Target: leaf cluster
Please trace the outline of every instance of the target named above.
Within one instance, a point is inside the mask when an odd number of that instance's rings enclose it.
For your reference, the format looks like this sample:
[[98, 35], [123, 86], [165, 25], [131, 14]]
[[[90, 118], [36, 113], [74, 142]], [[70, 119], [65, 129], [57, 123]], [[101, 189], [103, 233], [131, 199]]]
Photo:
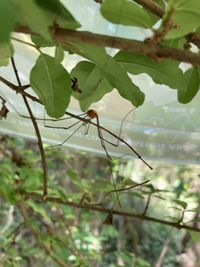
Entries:
[[[192, 65], [184, 72], [180, 66], [181, 61], [175, 61], [168, 58], [164, 59], [154, 52], [154, 44], [163, 48], [178, 49], [170, 51], [175, 54], [190, 48], [191, 41], [187, 36], [199, 33], [199, 15], [200, 5], [198, 0], [185, 1], [181, 0], [175, 1], [168, 1], [158, 0], [154, 4], [150, 2], [148, 7], [140, 1], [119, 0], [104, 0], [99, 7], [102, 16], [108, 21], [114, 24], [135, 27], [142, 29], [150, 29], [152, 37], [143, 41], [153, 47], [148, 53], [144, 51], [137, 53], [122, 51], [113, 56], [109, 55], [104, 46], [91, 45], [89, 40], [68, 40], [57, 34], [62, 30], [66, 30], [73, 35], [81, 25], [66, 7], [58, 0], [44, 1], [31, 0], [29, 1], [14, 0], [0, 1], [0, 21], [3, 26], [0, 31], [0, 66], [6, 66], [14, 52], [11, 44], [13, 31], [19, 31], [31, 33], [32, 46], [40, 53], [30, 73], [30, 86], [43, 103], [49, 116], [56, 118], [63, 116], [72, 96], [78, 100], [82, 111], [87, 110], [91, 104], [98, 101], [106, 94], [110, 92], [115, 88], [122, 97], [128, 100], [136, 107], [143, 104], [145, 96], [141, 89], [134, 83], [129, 74], [137, 75], [143, 73], [149, 75], [155, 83], [166, 85], [177, 91], [177, 98], [180, 103], [189, 103], [199, 91], [200, 73], [198, 65]], [[76, 54], [85, 59], [80, 62], [69, 72], [62, 64], [67, 53]], [[55, 55], [51, 56], [45, 53], [42, 48], [50, 46], [55, 47]], [[73, 90], [72, 83], [73, 78], [77, 78], [77, 90]], [[160, 10], [159, 14], [154, 10], [155, 6]]]

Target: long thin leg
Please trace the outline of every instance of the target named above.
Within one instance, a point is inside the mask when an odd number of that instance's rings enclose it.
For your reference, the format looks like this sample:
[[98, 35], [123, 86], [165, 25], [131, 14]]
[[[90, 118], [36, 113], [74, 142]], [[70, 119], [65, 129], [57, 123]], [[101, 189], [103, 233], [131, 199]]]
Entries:
[[[23, 118], [30, 119], [30, 117], [22, 114], [20, 113], [19, 112], [15, 107], [5, 96], [1, 91], [0, 93], [3, 97], [3, 98], [12, 108], [17, 114], [18, 115]], [[62, 121], [70, 119], [72, 119], [72, 117], [70, 116], [62, 118], [54, 119], [47, 118], [49, 119], [39, 118], [34, 116], [34, 118], [38, 121], [49, 121], [53, 122]], [[82, 113], [75, 116], [80, 117], [81, 117], [85, 115], [86, 115], [86, 113]], [[1, 96], [0, 98], [2, 98]], [[52, 127], [53, 129], [53, 126]]]
[[100, 124], [98, 116], [96, 117], [97, 125], [97, 130], [99, 138], [100, 138], [101, 144], [110, 162], [111, 160], [112, 162], [112, 159], [108, 153], [108, 151], [107, 151], [104, 141], [106, 140], [104, 140], [102, 132], [99, 126], [100, 126]]
[[[80, 123], [82, 121], [78, 121], [74, 123], [67, 127], [61, 126], [54, 126], [46, 125], [47, 124], [43, 125], [48, 128], [55, 129], [61, 129], [66, 130], [71, 128]], [[84, 124], [83, 122], [82, 124]]]
[[[80, 127], [78, 127], [74, 130], [72, 134], [71, 134], [61, 143], [56, 145], [50, 146], [48, 146], [48, 148], [52, 147], [56, 147], [64, 145], [79, 129], [84, 125], [84, 123], [80, 123], [82, 124], [78, 126]], [[81, 121], [78, 121], [79, 124]], [[75, 125], [74, 123], [73, 127]]]
[[87, 135], [89, 131], [90, 125], [90, 123], [88, 121], [87, 127], [85, 129], [85, 133], [83, 134]]
[[[124, 123], [126, 118], [137, 108], [134, 108], [128, 112], [124, 117], [121, 122], [120, 128], [118, 136], [121, 137], [122, 129]], [[120, 142], [120, 141], [118, 138], [117, 145], [118, 147]]]
[[97, 125], [97, 130], [99, 138], [100, 138], [101, 144], [106, 154], [108, 161], [111, 172], [111, 175], [112, 181], [116, 195], [117, 201], [120, 207], [121, 207], [121, 205], [117, 191], [117, 188], [114, 177], [113, 176], [112, 161], [112, 159], [109, 154], [106, 148], [103, 138], [102, 132], [100, 128], [99, 129], [100, 124], [98, 116], [96, 117]]
[[[133, 109], [126, 114], [122, 120], [120, 125], [120, 129], [118, 134], [116, 137], [117, 141], [117, 143], [114, 143], [106, 139], [102, 136], [102, 140], [109, 144], [114, 146], [117, 147], [118, 147], [120, 142], [122, 130], [123, 125], [125, 120], [130, 114], [131, 113], [137, 108], [135, 108]], [[117, 136], [119, 137], [118, 139]]]

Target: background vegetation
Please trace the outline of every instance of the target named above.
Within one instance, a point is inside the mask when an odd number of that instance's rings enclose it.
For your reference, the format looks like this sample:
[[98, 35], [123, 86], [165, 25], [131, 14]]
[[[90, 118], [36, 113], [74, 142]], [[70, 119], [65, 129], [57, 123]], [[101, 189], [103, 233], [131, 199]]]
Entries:
[[[62, 266], [189, 266], [198, 266], [199, 260], [199, 234], [194, 232], [188, 232], [153, 222], [142, 222], [137, 219], [115, 215], [111, 218], [105, 213], [83, 209], [75, 209], [70, 206], [50, 201], [42, 203], [40, 199], [34, 199], [34, 195], [20, 196], [18, 192], [24, 190], [28, 192], [40, 192], [42, 188], [40, 162], [37, 155], [37, 147], [31, 142], [27, 142], [20, 138], [15, 139], [2, 136], [0, 149], [1, 161], [0, 165], [1, 171], [1, 226], [0, 230], [1, 246], [1, 252], [0, 257], [2, 266], [55, 266], [55, 262]], [[185, 215], [185, 220], [190, 222], [194, 227], [198, 225], [198, 220], [195, 220], [195, 215], [199, 208], [199, 187], [198, 170], [191, 166], [181, 166], [177, 167], [160, 163], [156, 165], [156, 172], [152, 172], [149, 178], [149, 172], [144, 172], [142, 164], [132, 161], [116, 161], [114, 168], [117, 183], [125, 182], [130, 185], [130, 177], [137, 179], [141, 182], [151, 178], [152, 184], [133, 189], [120, 194], [121, 205], [130, 211], [140, 214], [144, 211], [149, 192], [153, 185], [157, 191], [151, 198], [151, 203], [148, 209], [148, 215], [163, 218], [171, 217], [176, 222], [179, 218], [183, 206], [187, 202], [189, 206]], [[64, 149], [53, 149], [48, 150], [50, 179], [49, 190], [51, 196], [81, 204], [89, 204], [96, 203], [103, 199], [107, 191], [114, 189], [108, 179], [108, 164], [106, 159], [83, 153], [73, 153]], [[110, 194], [103, 202], [105, 206], [109, 206], [114, 195]], [[180, 204], [177, 199], [181, 199]]]

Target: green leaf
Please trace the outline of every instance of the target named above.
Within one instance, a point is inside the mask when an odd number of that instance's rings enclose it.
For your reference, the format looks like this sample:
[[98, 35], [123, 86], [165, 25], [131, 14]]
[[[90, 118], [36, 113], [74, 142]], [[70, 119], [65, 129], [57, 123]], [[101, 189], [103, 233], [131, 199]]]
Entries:
[[49, 116], [56, 118], [58, 118], [64, 115], [65, 111], [68, 106], [70, 101], [70, 97], [72, 93], [71, 86], [71, 79], [68, 73], [61, 64], [56, 64], [55, 59], [45, 54], [41, 54], [37, 60], [35, 65], [31, 71], [30, 78], [31, 87], [39, 97], [43, 104], [44, 104], [46, 109]]
[[128, 192], [127, 194], [132, 196], [135, 197], [139, 198], [144, 199], [143, 193], [138, 191], [131, 191], [133, 192]]
[[37, 33], [41, 35], [46, 41], [53, 42], [49, 31], [49, 27], [52, 26], [57, 25], [63, 28], [73, 29], [77, 29], [80, 25], [74, 18], [70, 13], [59, 1], [55, 0], [45, 0], [41, 1], [37, 0], [30, 0], [26, 1], [20, 0], [11, 0], [16, 10], [17, 18], [16, 17], [17, 22], [21, 24], [29, 27], [32, 31]]
[[77, 172], [74, 170], [71, 169], [67, 171], [67, 173], [70, 177], [71, 178], [73, 179], [71, 180], [78, 181], [79, 181]]
[[200, 233], [198, 233], [194, 231], [188, 231], [188, 232], [190, 235], [192, 239], [195, 243], [200, 243]]
[[0, 43], [0, 66], [7, 66], [9, 63], [9, 59], [13, 54], [13, 48], [11, 44], [10, 43], [4, 42], [5, 43]]
[[186, 39], [184, 37], [180, 37], [180, 38], [165, 40], [162, 41], [162, 45], [165, 46], [170, 47], [168, 48], [182, 49], [183, 51], [184, 47], [185, 43], [186, 43]]
[[46, 222], [47, 223], [50, 225], [52, 224], [51, 220], [48, 214], [45, 209], [41, 206], [42, 205], [32, 201], [28, 201], [28, 204], [34, 211], [35, 212], [41, 216]]
[[195, 96], [199, 90], [200, 84], [200, 69], [196, 67], [192, 67], [194, 68], [187, 70], [184, 75], [185, 81], [185, 85], [184, 89], [178, 90], [178, 99], [180, 103], [187, 103], [191, 101]]
[[80, 25], [71, 14], [60, 1], [56, 0], [35, 0], [36, 3], [42, 8], [45, 13], [47, 17], [49, 17], [54, 24], [56, 24], [62, 28], [65, 28], [74, 30], [80, 27]]
[[92, 103], [98, 102], [102, 97], [113, 89], [113, 88], [106, 79], [103, 79], [96, 88], [94, 92], [91, 95], [84, 99], [79, 101], [80, 105], [82, 111], [86, 111]]
[[32, 31], [37, 33], [44, 37], [46, 39], [50, 41], [51, 41], [51, 35], [50, 37], [49, 26], [54, 23], [45, 15], [43, 10], [36, 4], [34, 0], [30, 0], [26, 1], [22, 0], [11, 0], [13, 3], [17, 12], [16, 13], [16, 21], [22, 25], [28, 26]]
[[35, 35], [31, 35], [31, 39], [34, 44], [38, 47], [51, 47], [56, 45], [54, 41], [53, 40], [51, 41], [47, 40], [40, 36]]
[[117, 55], [116, 53], [115, 59], [122, 64], [127, 71], [133, 74], [147, 73], [153, 80], [156, 83], [160, 84], [164, 84], [174, 89], [182, 89], [185, 85], [184, 77], [182, 71], [178, 67], [178, 63], [174, 62], [176, 61], [167, 60], [159, 62], [155, 62], [150, 58], [146, 56], [145, 55], [120, 51]]
[[136, 26], [145, 28], [149, 28], [153, 26], [154, 22], [151, 19], [146, 11], [141, 7], [133, 2], [131, 2], [127, 0], [105, 0], [101, 5], [101, 14], [109, 21], [113, 23], [131, 26]]
[[199, 27], [200, 25], [200, 1], [198, 0], [175, 0], [173, 8], [174, 12], [172, 16], [173, 21], [176, 26], [177, 24], [177, 28], [172, 29], [166, 34], [165, 39], [172, 39], [184, 36], [188, 33], [193, 31]]
[[143, 103], [144, 99], [144, 95], [136, 85], [132, 83], [132, 82], [124, 68], [117, 62], [116, 62], [114, 58], [106, 54], [105, 49], [101, 47], [97, 47], [93, 45], [86, 44], [80, 43], [76, 43], [68, 42], [66, 47], [70, 48], [73, 52], [78, 54], [82, 56], [95, 63], [99, 68], [104, 76], [112, 87], [117, 89], [120, 95], [126, 99], [132, 102], [133, 105], [137, 107]]
[[106, 93], [110, 92], [113, 88], [104, 77], [98, 67], [92, 63], [87, 61], [80, 61], [70, 73], [71, 77], [76, 77], [78, 81], [78, 85], [81, 90], [81, 93], [74, 93], [74, 97], [79, 100], [80, 106], [83, 111], [87, 110], [91, 104], [100, 100]]
[[180, 206], [184, 209], [186, 209], [188, 204], [189, 203], [184, 202], [186, 201], [177, 200], [179, 199], [174, 199], [173, 202], [174, 202]]
[[0, 0], [0, 26], [1, 24], [0, 33], [0, 42], [4, 42], [9, 40], [9, 38], [10, 34], [14, 27], [15, 15], [15, 13], [10, 1], [8, 0]]
[[29, 167], [24, 166], [21, 170], [20, 176], [22, 179], [23, 180], [21, 184], [20, 189], [31, 192], [36, 191], [41, 189], [42, 183], [42, 173], [41, 169], [34, 168], [34, 170], [29, 168]]
[[64, 51], [61, 45], [57, 45], [55, 51], [55, 60], [56, 64], [61, 64], [64, 58]]

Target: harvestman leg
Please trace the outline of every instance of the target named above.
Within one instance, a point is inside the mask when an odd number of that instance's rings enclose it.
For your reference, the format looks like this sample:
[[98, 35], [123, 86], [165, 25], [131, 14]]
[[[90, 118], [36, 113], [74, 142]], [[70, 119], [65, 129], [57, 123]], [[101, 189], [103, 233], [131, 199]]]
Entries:
[[133, 109], [126, 114], [122, 120], [120, 126], [119, 134], [118, 135], [119, 139], [117, 139], [117, 143], [113, 143], [113, 142], [106, 140], [108, 139], [103, 138], [103, 137], [102, 135], [102, 140], [109, 144], [114, 146], [117, 147], [119, 146], [121, 136], [122, 132], [122, 128], [125, 120], [136, 108]]

